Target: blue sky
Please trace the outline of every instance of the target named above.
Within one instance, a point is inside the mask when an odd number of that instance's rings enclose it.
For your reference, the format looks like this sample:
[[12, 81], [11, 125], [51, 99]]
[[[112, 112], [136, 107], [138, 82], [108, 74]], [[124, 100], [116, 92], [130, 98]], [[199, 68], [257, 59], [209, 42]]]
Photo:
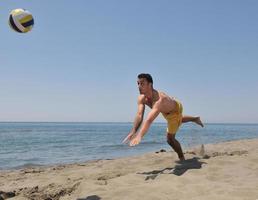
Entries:
[[[13, 1], [0, 1], [0, 33], [1, 37], [0, 60], [0, 121], [98, 121], [125, 122], [133, 120], [137, 109], [136, 101], [138, 93], [136, 82], [138, 73], [144, 72], [152, 74], [154, 81], [154, 87], [180, 99], [184, 106], [184, 114], [200, 115], [205, 122], [258, 123], [258, 117], [258, 45], [258, 1], [253, 0], [239, 1], [220, 0], [216, 1], [204, 0], [194, 0], [183, 1], [161, 0], [99, 1], [80, 0], [72, 1], [51, 0], [39, 1], [11, 0]], [[10, 11], [16, 8], [26, 8], [34, 15], [35, 25], [31, 32], [26, 34], [20, 34], [13, 31], [8, 27], [7, 19]], [[158, 122], [165, 121], [159, 116]]]

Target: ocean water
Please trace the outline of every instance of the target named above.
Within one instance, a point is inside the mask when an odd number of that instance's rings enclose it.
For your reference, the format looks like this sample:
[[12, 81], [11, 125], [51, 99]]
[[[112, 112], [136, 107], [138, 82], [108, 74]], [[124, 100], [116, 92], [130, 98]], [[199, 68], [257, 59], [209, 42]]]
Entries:
[[[170, 150], [171, 149], [166, 142], [166, 123], [154, 123], [140, 144], [136, 147], [132, 147], [122, 144], [122, 140], [126, 137], [132, 126], [132, 123], [29, 123], [8, 123], [0, 122], [0, 170], [25, 168], [26, 166], [43, 165], [64, 164], [68, 163], [81, 162], [98, 159], [111, 159], [119, 157], [135, 155], [155, 151], [162, 149]], [[191, 123], [182, 125], [177, 134], [177, 138], [185, 149], [195, 145], [220, 142], [241, 139], [258, 138], [258, 124], [205, 124], [204, 128]]]

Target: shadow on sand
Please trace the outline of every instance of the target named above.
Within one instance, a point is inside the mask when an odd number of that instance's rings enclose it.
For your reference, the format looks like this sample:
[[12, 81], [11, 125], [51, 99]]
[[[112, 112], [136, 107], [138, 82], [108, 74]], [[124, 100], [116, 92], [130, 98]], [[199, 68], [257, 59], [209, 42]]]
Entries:
[[102, 199], [98, 196], [96, 195], [92, 195], [90, 196], [89, 196], [85, 198], [77, 198], [77, 200], [100, 200]]
[[156, 170], [148, 172], [139, 173], [137, 174], [147, 175], [145, 179], [146, 180], [152, 179], [153, 180], [161, 174], [173, 174], [179, 176], [183, 175], [187, 170], [194, 169], [201, 169], [202, 165], [203, 164], [207, 164], [207, 163], [199, 161], [200, 158], [196, 157], [183, 161], [177, 161], [175, 167], [169, 168], [165, 168], [161, 170]]

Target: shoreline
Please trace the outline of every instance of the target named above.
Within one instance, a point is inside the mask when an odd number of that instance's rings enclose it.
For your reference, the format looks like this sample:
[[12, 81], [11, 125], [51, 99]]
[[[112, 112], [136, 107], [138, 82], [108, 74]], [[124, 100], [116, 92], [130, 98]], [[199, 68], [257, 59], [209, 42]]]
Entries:
[[[166, 148], [163, 148], [159, 150], [146, 152], [137, 154], [137, 153], [130, 155], [122, 156], [118, 156], [106, 158], [92, 159], [83, 161], [75, 162], [61, 163], [45, 164], [47, 165], [41, 164], [31, 163], [27, 163], [23, 165], [18, 166], [6, 169], [1, 169], [0, 167], [0, 175], [2, 171], [3, 172], [10, 172], [20, 170], [38, 168], [49, 168], [58, 166], [79, 164], [82, 163], [92, 162], [102, 160], [115, 160], [124, 158], [128, 158], [133, 157], [142, 156], [146, 154], [150, 154], [159, 151], [164, 150], [167, 152], [174, 152], [171, 147], [167, 146]], [[196, 152], [196, 150], [201, 148], [201, 145], [207, 146], [212, 145], [217, 145], [217, 144], [237, 141], [254, 140], [258, 139], [258, 138], [246, 138], [244, 139], [238, 139], [226, 140], [222, 142], [216, 142], [212, 143], [200, 144], [196, 145], [188, 146], [187, 147], [182, 145], [182, 146], [184, 153], [191, 151], [193, 148]]]
[[118, 199], [141, 199], [145, 200], [150, 199], [209, 199], [213, 200], [218, 199], [258, 199], [258, 182], [256, 177], [258, 176], [258, 138], [229, 141], [215, 144], [204, 144], [203, 152], [199, 146], [189, 149], [185, 149], [185, 153], [186, 161], [178, 161], [177, 155], [173, 151], [161, 152], [160, 151], [147, 153], [141, 155], [125, 157], [115, 159], [97, 160], [70, 164], [28, 168], [8, 171], [0, 171], [0, 197], [6, 195], [3, 199], [8, 199], [11, 195], [13, 200], [18, 200], [32, 199], [39, 200], [46, 199], [50, 200], [93, 199]]

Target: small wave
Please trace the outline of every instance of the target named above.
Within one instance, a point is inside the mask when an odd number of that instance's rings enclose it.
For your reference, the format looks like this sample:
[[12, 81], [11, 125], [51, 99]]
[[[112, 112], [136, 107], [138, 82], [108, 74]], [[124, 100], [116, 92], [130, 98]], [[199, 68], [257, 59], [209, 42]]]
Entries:
[[[99, 147], [104, 148], [124, 148], [122, 147], [129, 145], [127, 144], [112, 144], [108, 145], [102, 145]], [[161, 144], [164, 142], [150, 141], [145, 141], [140, 144], [141, 145], [154, 145]]]
[[12, 169], [17, 169], [15, 170], [19, 169], [32, 168], [38, 167], [42, 167], [45, 166], [45, 165], [33, 163], [26, 163], [26, 164], [15, 166], [17, 167], [12, 167]]

